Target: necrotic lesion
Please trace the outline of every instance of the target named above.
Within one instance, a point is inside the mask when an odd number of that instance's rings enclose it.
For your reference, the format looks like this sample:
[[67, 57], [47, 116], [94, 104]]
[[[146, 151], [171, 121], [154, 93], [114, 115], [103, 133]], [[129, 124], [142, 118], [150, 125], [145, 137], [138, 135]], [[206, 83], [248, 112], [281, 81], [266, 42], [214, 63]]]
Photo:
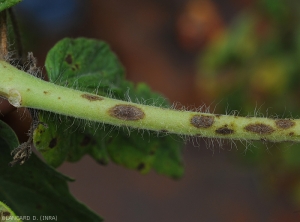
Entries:
[[131, 105], [117, 105], [112, 108], [111, 108], [109, 113], [110, 113], [111, 116], [122, 120], [138, 120], [143, 119], [145, 115], [143, 111], [139, 108]]
[[212, 116], [198, 115], [194, 115], [191, 120], [191, 123], [194, 127], [199, 128], [208, 128], [212, 126], [214, 122], [214, 117]]

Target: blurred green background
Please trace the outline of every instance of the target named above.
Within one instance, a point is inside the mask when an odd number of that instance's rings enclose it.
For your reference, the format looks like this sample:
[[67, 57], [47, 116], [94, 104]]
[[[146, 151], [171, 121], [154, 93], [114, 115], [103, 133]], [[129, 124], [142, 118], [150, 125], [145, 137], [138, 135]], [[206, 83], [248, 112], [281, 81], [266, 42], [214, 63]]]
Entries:
[[[300, 1], [266, 0], [260, 0], [236, 14], [233, 19], [220, 35], [216, 37], [208, 44], [200, 55], [198, 62], [197, 86], [203, 90], [210, 96], [209, 100], [219, 100], [218, 111], [223, 110], [228, 106], [230, 110], [238, 110], [240, 115], [254, 115], [284, 118], [299, 118], [300, 110], [300, 105], [299, 101], [300, 95], [299, 85], [300, 81], [300, 6]], [[249, 148], [241, 162], [246, 161], [258, 167], [265, 173], [266, 186], [272, 189], [275, 194], [280, 193], [286, 195], [296, 205], [300, 205], [300, 173], [300, 150], [298, 144], [269, 144], [256, 143]], [[270, 152], [265, 152], [266, 148]]]

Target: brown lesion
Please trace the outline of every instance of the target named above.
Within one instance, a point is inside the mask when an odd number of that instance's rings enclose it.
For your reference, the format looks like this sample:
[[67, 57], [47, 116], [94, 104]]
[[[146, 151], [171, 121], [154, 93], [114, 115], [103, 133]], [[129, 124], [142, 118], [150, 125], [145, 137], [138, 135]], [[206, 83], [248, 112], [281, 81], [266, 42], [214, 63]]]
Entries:
[[68, 54], [65, 59], [65, 60], [68, 64], [72, 64], [73, 62], [72, 55], [70, 54]]
[[294, 126], [295, 126], [295, 122], [291, 120], [287, 119], [277, 119], [279, 120], [275, 120], [275, 123], [278, 128], [283, 129], [288, 129]]
[[2, 211], [2, 216], [7, 217], [11, 215], [8, 211], [4, 211], [3, 213]]
[[139, 108], [132, 105], [126, 105], [118, 104], [120, 105], [116, 105], [109, 110], [109, 115], [116, 118], [123, 120], [139, 120], [144, 118], [145, 117], [145, 113]]
[[214, 122], [214, 118], [213, 116], [199, 115], [195, 115], [191, 118], [190, 122], [194, 127], [199, 128], [208, 128], [212, 126]]
[[77, 63], [74, 64], [74, 62], [73, 58], [71, 54], [68, 54], [65, 58], [65, 62], [71, 67], [72, 71], [75, 71], [80, 69], [80, 65]]
[[49, 94], [49, 91], [44, 91], [42, 92], [46, 95]]
[[84, 147], [90, 145], [95, 145], [96, 143], [92, 136], [88, 135], [85, 135], [82, 140], [80, 144], [80, 146]]
[[253, 133], [262, 134], [270, 134], [274, 132], [275, 130], [271, 126], [261, 123], [258, 123], [254, 124], [249, 124], [243, 128], [245, 129], [245, 130]]
[[139, 171], [143, 171], [141, 170], [145, 169], [146, 166], [145, 163], [140, 163], [139, 165], [138, 163], [137, 170]]
[[227, 127], [229, 126], [225, 125], [221, 127], [215, 130], [215, 131], [217, 134], [226, 135], [233, 134], [234, 132], [234, 130]]
[[72, 70], [75, 71], [80, 69], [80, 68], [79, 64], [74, 64], [76, 65], [72, 66]]
[[92, 102], [93, 101], [99, 101], [103, 100], [103, 98], [99, 96], [95, 95], [87, 94], [82, 94], [81, 97], [88, 100]]
[[53, 149], [51, 148], [54, 148], [57, 144], [57, 138], [53, 138], [49, 143], [48, 147], [49, 145], [49, 148]]

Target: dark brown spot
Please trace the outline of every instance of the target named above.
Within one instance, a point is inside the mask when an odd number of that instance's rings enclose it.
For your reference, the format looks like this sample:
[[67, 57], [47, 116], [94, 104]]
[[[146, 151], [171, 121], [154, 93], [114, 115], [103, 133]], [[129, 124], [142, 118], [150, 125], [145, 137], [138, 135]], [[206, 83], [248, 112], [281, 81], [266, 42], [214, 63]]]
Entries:
[[279, 119], [275, 121], [277, 127], [283, 129], [288, 129], [294, 126], [295, 124], [295, 122], [291, 120], [287, 119]]
[[59, 101], [61, 98], [62, 97], [58, 97]]
[[7, 217], [11, 215], [8, 211], [4, 211], [3, 213], [2, 211], [2, 216]]
[[25, 91], [29, 92], [31, 90], [29, 88]]
[[296, 134], [294, 132], [290, 132], [289, 135], [290, 136], [294, 136]]
[[191, 122], [191, 124], [197, 128], [208, 128], [212, 126], [214, 122], [214, 117], [212, 116], [196, 115], [194, 116], [193, 116], [190, 122]]
[[36, 141], [36, 145], [39, 145], [41, 142], [42, 141]]
[[248, 131], [259, 134], [270, 134], [275, 130], [270, 126], [265, 124], [259, 123], [255, 124], [251, 124], [247, 125], [244, 129], [247, 131]]
[[143, 119], [145, 115], [143, 111], [139, 108], [132, 105], [117, 105], [115, 106], [109, 110], [109, 114], [112, 116], [122, 120], [138, 120]]
[[90, 136], [86, 135], [85, 135], [81, 143], [80, 142], [80, 146], [86, 146], [92, 142], [92, 138]]
[[66, 58], [65, 57], [65, 61], [69, 64], [72, 64], [73, 62], [73, 61], [72, 57], [69, 53]]
[[76, 64], [71, 67], [72, 71], [80, 70], [78, 69], [80, 68], [79, 64]]
[[215, 114], [216, 118], [220, 118], [221, 114], [216, 114], [216, 116]]
[[47, 91], [42, 92], [45, 94], [46, 94], [50, 93]]
[[103, 98], [99, 96], [87, 94], [82, 94], [81, 97], [86, 99], [90, 101], [99, 101], [103, 100]]
[[137, 167], [137, 170], [141, 171], [141, 170], [145, 169], [145, 164], [144, 163], [140, 163]]
[[234, 133], [234, 130], [228, 128], [226, 124], [225, 126], [217, 129], [216, 130], [215, 132], [218, 134], [226, 135]]
[[50, 142], [49, 144], [49, 148], [54, 148], [57, 144], [57, 138], [53, 138]]
[[41, 134], [45, 132], [45, 131], [46, 130], [42, 129], [37, 131]]

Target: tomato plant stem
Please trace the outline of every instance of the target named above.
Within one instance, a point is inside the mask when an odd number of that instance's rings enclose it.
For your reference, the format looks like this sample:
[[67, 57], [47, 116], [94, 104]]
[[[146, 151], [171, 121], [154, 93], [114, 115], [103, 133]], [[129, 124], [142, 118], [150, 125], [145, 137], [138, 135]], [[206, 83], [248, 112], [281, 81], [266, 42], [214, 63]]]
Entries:
[[0, 90], [0, 95], [8, 99], [9, 102], [16, 107], [25, 107], [48, 111], [91, 121], [95, 121], [113, 125], [131, 127], [142, 130], [150, 130], [160, 132], [191, 136], [195, 136], [211, 138], [246, 140], [257, 140], [278, 142], [285, 141], [300, 141], [300, 120], [284, 119], [276, 119], [256, 117], [246, 117], [223, 115], [168, 109], [122, 101], [93, 94], [57, 85], [44, 81], [18, 69], [3, 61], [0, 61], [0, 71], [1, 75]]

